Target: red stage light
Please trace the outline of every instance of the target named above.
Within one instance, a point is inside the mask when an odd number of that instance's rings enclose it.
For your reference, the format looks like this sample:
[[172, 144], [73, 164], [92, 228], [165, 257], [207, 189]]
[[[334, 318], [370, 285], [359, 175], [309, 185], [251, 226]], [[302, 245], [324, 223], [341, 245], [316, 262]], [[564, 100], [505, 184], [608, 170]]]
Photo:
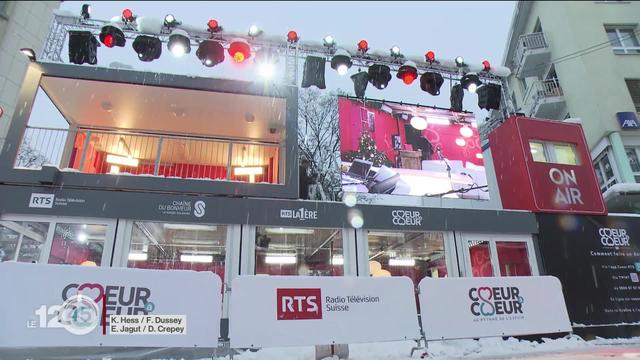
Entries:
[[132, 10], [131, 10], [127, 8], [123, 10], [122, 15], [123, 20], [130, 22], [135, 20]]
[[210, 19], [207, 24], [209, 31], [213, 32], [217, 32], [219, 27], [219, 23], [214, 19]]
[[108, 34], [106, 36], [105, 34], [103, 41], [104, 45], [110, 48], [112, 48], [114, 44], [114, 39], [112, 35]]
[[297, 32], [296, 32], [292, 30], [287, 33], [287, 40], [292, 43], [294, 43], [298, 42], [299, 38]]
[[425, 55], [426, 61], [430, 62], [431, 63], [435, 61], [435, 53], [432, 51], [428, 51]]
[[250, 58], [251, 54], [251, 50], [249, 44], [244, 41], [233, 41], [229, 47], [228, 52], [235, 62], [240, 63]]
[[368, 46], [368, 42], [365, 40], [360, 40], [358, 43], [358, 50], [364, 52], [368, 51], [369, 47]]
[[417, 74], [412, 72], [406, 72], [401, 76], [402, 80], [405, 84], [409, 85], [417, 78]]
[[490, 62], [488, 60], [484, 60], [482, 63], [484, 71], [489, 71], [491, 68]]

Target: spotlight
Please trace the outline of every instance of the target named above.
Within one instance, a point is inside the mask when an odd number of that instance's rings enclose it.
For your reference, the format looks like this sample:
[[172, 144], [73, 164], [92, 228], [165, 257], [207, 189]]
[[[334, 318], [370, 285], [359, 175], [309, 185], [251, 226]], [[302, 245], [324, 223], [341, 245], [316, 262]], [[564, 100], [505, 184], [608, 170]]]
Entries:
[[461, 67], [465, 66], [464, 59], [462, 56], [458, 56], [455, 58], [455, 62], [457, 67]]
[[299, 41], [299, 37], [296, 31], [290, 30], [287, 34], [287, 41], [290, 43], [296, 43]]
[[138, 55], [139, 60], [146, 62], [150, 62], [160, 57], [162, 50], [162, 43], [159, 38], [143, 35], [139, 35], [134, 41], [132, 45], [133, 49]]
[[362, 72], [362, 71], [351, 76], [351, 80], [353, 81], [354, 85], [354, 91], [356, 95], [356, 97], [360, 98], [364, 98], [366, 90], [369, 80], [369, 74], [366, 72]]
[[464, 95], [463, 87], [459, 84], [455, 84], [451, 89], [450, 101], [451, 103], [451, 110], [457, 112], [461, 112], [462, 110], [462, 103]]
[[136, 18], [131, 10], [127, 8], [125, 8], [122, 12], [122, 21], [126, 23], [135, 21]]
[[106, 46], [110, 48], [115, 46], [119, 47], [123, 47], [126, 42], [125, 36], [122, 30], [118, 26], [114, 24], [109, 24], [111, 25], [107, 25], [103, 26], [99, 35], [100, 42], [101, 42]]
[[71, 63], [78, 64], [88, 63], [92, 65], [97, 64], [97, 47], [100, 46], [98, 41], [90, 31], [69, 31], [69, 60]]
[[171, 14], [167, 14], [164, 19], [164, 26], [171, 28], [181, 24], [181, 23], [176, 20], [175, 16]]
[[369, 50], [368, 42], [367, 41], [363, 39], [364, 40], [360, 40], [357, 45], [360, 52], [364, 54], [365, 53]]
[[496, 84], [489, 83], [482, 86], [477, 90], [478, 98], [478, 105], [481, 109], [485, 109], [489, 110], [492, 109], [499, 110], [500, 106], [501, 98], [501, 86]]
[[397, 73], [397, 78], [401, 79], [407, 85], [412, 84], [415, 79], [417, 79], [418, 75], [417, 68], [415, 62], [411, 61], [406, 61], [399, 69]]
[[435, 53], [433, 51], [429, 51], [425, 54], [425, 58], [427, 62], [432, 63], [435, 61]]
[[211, 40], [205, 40], [200, 43], [198, 48], [195, 54], [205, 67], [212, 67], [224, 61], [224, 48], [219, 42]]
[[331, 60], [331, 67], [338, 72], [339, 75], [346, 75], [349, 69], [352, 65], [351, 56], [346, 50], [342, 49], [338, 49], [335, 53]]
[[186, 54], [190, 53], [191, 48], [190, 45], [190, 40], [186, 31], [179, 29], [174, 29], [169, 37], [167, 45], [168, 50], [176, 57], [180, 57]]
[[257, 52], [255, 58], [255, 62], [258, 67], [258, 71], [260, 76], [268, 79], [273, 78], [275, 71], [275, 65], [277, 62], [277, 58], [274, 53], [268, 50], [262, 50]]
[[303, 88], [307, 88], [313, 85], [321, 89], [326, 89], [325, 80], [325, 58], [312, 56], [307, 56], [305, 60], [304, 66], [303, 77], [301, 87]]
[[251, 50], [249, 44], [243, 40], [239, 39], [235, 40], [229, 45], [228, 52], [233, 59], [237, 63], [241, 63], [250, 58], [251, 56]]
[[410, 121], [411, 126], [420, 131], [426, 129], [428, 124], [426, 119], [417, 116], [413, 116]]
[[473, 136], [473, 130], [467, 125], [463, 125], [459, 130], [460, 133], [463, 137], [468, 138]]
[[88, 4], [83, 4], [81, 10], [81, 18], [85, 20], [86, 20], [90, 18], [91, 10], [91, 6]]
[[368, 69], [369, 80], [373, 86], [379, 89], [383, 89], [387, 87], [388, 83], [392, 78], [389, 67], [385, 65], [377, 64], [373, 64]]
[[248, 32], [248, 36], [252, 37], [253, 38], [260, 35], [263, 31], [256, 25], [255, 24], [250, 26]]
[[491, 69], [491, 65], [489, 61], [488, 60], [484, 60], [482, 63], [483, 67], [483, 69], [486, 73], [487, 72]]
[[400, 49], [398, 46], [393, 46], [390, 50], [390, 52], [391, 56], [395, 57], [399, 57], [401, 56]]
[[422, 90], [434, 96], [440, 95], [440, 88], [443, 84], [444, 80], [441, 74], [436, 72], [427, 72], [422, 74], [420, 80], [420, 86]]
[[479, 78], [477, 74], [475, 73], [469, 72], [471, 73], [467, 73], [461, 78], [460, 82], [463, 88], [467, 90], [472, 93], [475, 93], [477, 89], [482, 83]]
[[33, 49], [29, 48], [21, 48], [20, 51], [23, 54], [32, 62], [35, 62], [36, 60], [36, 55]]
[[210, 19], [207, 23], [208, 31], [212, 33], [215, 33], [221, 31], [222, 29], [217, 20], [213, 19]]
[[329, 47], [333, 47], [335, 44], [335, 40], [332, 35], [327, 35], [323, 38], [323, 42], [324, 46]]

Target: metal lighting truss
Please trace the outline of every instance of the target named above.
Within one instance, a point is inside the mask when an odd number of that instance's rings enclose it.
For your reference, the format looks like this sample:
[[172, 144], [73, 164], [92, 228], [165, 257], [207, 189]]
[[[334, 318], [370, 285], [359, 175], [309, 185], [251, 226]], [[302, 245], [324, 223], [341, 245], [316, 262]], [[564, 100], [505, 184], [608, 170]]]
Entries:
[[[354, 68], [366, 68], [373, 64], [383, 64], [389, 66], [392, 72], [396, 72], [406, 60], [414, 61], [419, 72], [432, 71], [439, 73], [452, 84], [457, 83], [465, 72], [475, 71], [484, 83], [495, 83], [502, 86], [501, 103], [501, 111], [491, 111], [491, 117], [482, 125], [481, 134], [484, 140], [487, 134], [513, 112], [514, 107], [509, 98], [506, 79], [510, 72], [508, 68], [498, 67], [484, 72], [482, 65], [466, 64], [462, 67], [457, 67], [454, 60], [438, 60], [431, 63], [425, 61], [424, 57], [406, 56], [392, 56], [389, 52], [372, 51], [362, 52], [357, 50], [356, 46], [325, 46], [321, 41], [306, 41], [288, 42], [285, 36], [270, 36], [263, 34], [253, 38], [247, 34], [227, 31], [213, 32], [187, 25], [179, 25], [175, 27], [188, 32], [192, 46], [197, 46], [202, 40], [214, 40], [220, 42], [226, 49], [233, 40], [242, 39], [249, 43], [253, 51], [268, 50], [285, 59], [285, 69], [283, 80], [286, 85], [298, 86], [299, 60], [311, 56], [323, 57], [329, 62], [334, 52], [339, 48], [349, 51]], [[116, 23], [122, 30], [126, 39], [133, 39], [146, 33], [138, 31], [136, 22], [110, 21], [84, 18], [59, 12], [54, 15], [41, 57], [42, 61], [63, 62], [61, 55], [69, 31], [74, 30], [90, 31], [95, 35], [99, 34], [103, 26]], [[168, 42], [172, 30], [164, 26], [159, 34], [150, 34], [158, 37], [163, 44]]]

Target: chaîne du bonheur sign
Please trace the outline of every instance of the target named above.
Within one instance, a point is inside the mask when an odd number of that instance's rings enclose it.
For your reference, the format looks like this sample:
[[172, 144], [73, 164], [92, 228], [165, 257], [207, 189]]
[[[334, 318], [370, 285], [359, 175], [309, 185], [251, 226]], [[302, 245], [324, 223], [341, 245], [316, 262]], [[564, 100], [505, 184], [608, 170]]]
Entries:
[[420, 292], [419, 296], [423, 329], [427, 340], [491, 337], [566, 332], [572, 331], [559, 279], [549, 276], [524, 276], [518, 277], [444, 278], [440, 279], [425, 278], [419, 283]]
[[408, 277], [372, 278], [354, 277], [282, 276], [243, 276], [233, 280], [230, 311], [230, 338], [232, 347], [266, 347], [338, 344], [416, 339], [420, 337], [413, 284]]
[[0, 263], [0, 282], [16, 296], [0, 296], [0, 308], [4, 310], [0, 327], [0, 348], [32, 347], [121, 346], [148, 347], [192, 347], [213, 348], [217, 346], [221, 305], [221, 279], [214, 273], [177, 270], [171, 271], [21, 263]]

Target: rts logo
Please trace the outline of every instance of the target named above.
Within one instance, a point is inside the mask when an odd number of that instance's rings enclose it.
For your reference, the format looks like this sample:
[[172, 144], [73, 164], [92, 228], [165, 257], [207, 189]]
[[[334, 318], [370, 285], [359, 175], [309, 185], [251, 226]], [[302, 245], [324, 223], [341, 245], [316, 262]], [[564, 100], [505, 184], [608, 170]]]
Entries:
[[30, 198], [29, 205], [30, 208], [52, 208], [54, 203], [54, 199], [55, 195], [54, 194], [32, 193]]
[[299, 289], [277, 289], [277, 320], [299, 320], [322, 319], [321, 296], [321, 288], [301, 288]]

